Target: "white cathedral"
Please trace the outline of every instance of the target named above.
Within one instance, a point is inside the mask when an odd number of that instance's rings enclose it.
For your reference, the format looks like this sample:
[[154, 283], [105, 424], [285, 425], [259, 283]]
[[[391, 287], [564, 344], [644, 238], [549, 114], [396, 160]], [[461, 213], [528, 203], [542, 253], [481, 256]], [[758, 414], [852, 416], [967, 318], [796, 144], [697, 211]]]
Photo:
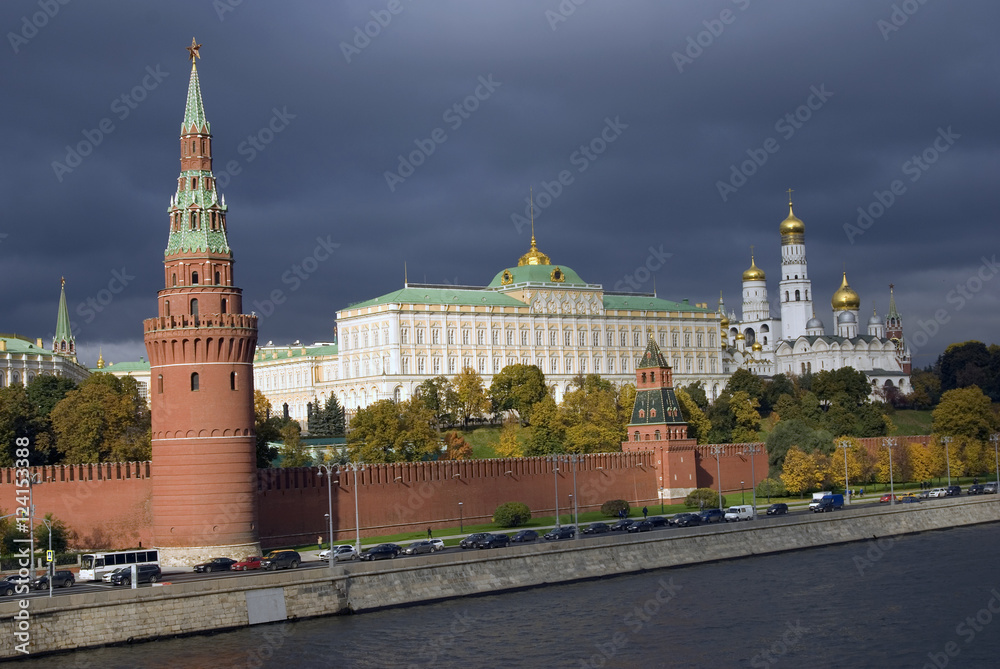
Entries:
[[910, 377], [911, 359], [903, 337], [901, 318], [897, 312], [891, 285], [888, 312], [884, 321], [875, 312], [868, 318], [866, 332], [862, 332], [860, 322], [860, 296], [848, 284], [845, 271], [841, 284], [832, 297], [832, 332], [828, 334], [823, 321], [816, 316], [808, 271], [804, 240], [805, 226], [793, 213], [790, 200], [788, 217], [780, 224], [782, 251], [781, 278], [779, 282], [780, 318], [771, 316], [764, 271], [757, 267], [751, 254], [751, 265], [742, 275], [742, 318], [737, 318], [735, 311], [727, 314], [721, 296], [719, 306], [724, 372], [731, 374], [742, 367], [760, 376], [768, 377], [776, 374], [801, 375], [850, 366], [865, 373], [871, 384], [873, 397], [884, 396], [887, 390], [894, 388], [903, 393], [911, 392]]

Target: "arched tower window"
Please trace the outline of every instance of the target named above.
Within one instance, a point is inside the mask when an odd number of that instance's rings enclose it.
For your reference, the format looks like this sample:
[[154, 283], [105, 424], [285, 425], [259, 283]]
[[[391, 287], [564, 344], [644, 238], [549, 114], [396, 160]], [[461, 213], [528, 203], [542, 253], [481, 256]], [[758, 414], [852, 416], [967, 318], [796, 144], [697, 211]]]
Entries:
[[158, 374], [157, 385], [158, 393], [162, 394], [163, 392], [163, 376], [161, 373], [159, 376]]
[[193, 271], [195, 272], [192, 272], [192, 285], [198, 285], [199, 283], [199, 275], [197, 271]]
[[222, 298], [221, 303], [221, 313], [224, 313], [223, 314], [227, 313], [227, 300], [226, 298]]
[[196, 223], [197, 219], [196, 214], [195, 212], [191, 212], [190, 215], [190, 229], [193, 230], [196, 228]]
[[237, 373], [235, 372], [231, 372], [230, 376], [231, 390], [237, 390]]
[[177, 285], [177, 278], [176, 273], [173, 273], [172, 276], [172, 285], [175, 286]]
[[191, 387], [191, 391], [199, 391], [200, 381], [199, 375], [197, 372], [193, 372], [190, 377]]
[[199, 316], [199, 311], [198, 300], [195, 298], [190, 301], [190, 312], [192, 316]]
[[634, 441], [639, 441], [640, 439], [639, 432], [637, 431], [635, 431], [633, 437], [634, 435]]
[[168, 317], [170, 316], [170, 305], [169, 300], [166, 300], [164, 304], [164, 309], [165, 313], [164, 315]]
[[800, 301], [800, 291], [796, 289], [794, 294], [795, 296], [795, 301]]
[[221, 283], [220, 278], [220, 274], [217, 270], [214, 275], [215, 283], [215, 285], [220, 285]]
[[661, 439], [661, 435], [660, 430], [655, 430], [654, 435], [655, 440], [659, 441]]

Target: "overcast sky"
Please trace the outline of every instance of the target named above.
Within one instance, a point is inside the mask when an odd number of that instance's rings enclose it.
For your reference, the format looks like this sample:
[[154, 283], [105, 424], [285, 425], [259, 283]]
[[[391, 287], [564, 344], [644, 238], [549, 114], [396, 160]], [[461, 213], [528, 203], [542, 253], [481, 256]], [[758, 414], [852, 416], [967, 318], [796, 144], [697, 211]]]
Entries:
[[[653, 291], [668, 299], [740, 305], [741, 278], [754, 244], [776, 314], [780, 255], [779, 223], [787, 216], [786, 189], [794, 188], [795, 212], [803, 221], [817, 314], [831, 327], [830, 299], [845, 268], [868, 317], [874, 304], [884, 316], [892, 283], [917, 365], [931, 364], [948, 343], [972, 339], [997, 342], [997, 231], [1000, 119], [1000, 4], [993, 1], [844, 0], [836, 3], [747, 0], [684, 2], [518, 1], [252, 2], [248, 0], [59, 3], [54, 0], [4, 0], [1, 6], [3, 88], [0, 196], [0, 330], [51, 340], [62, 275], [83, 364], [94, 365], [99, 347], [114, 362], [143, 356], [142, 319], [155, 315], [168, 227], [166, 210], [179, 172], [178, 135], [190, 70], [185, 49], [193, 35], [203, 45], [198, 66], [205, 107], [214, 135], [215, 172], [229, 207], [229, 235], [245, 309], [267, 315], [275, 290], [282, 300], [260, 323], [259, 343], [331, 341], [336, 309], [401, 288], [405, 261], [410, 282], [484, 285], [528, 249], [531, 230], [520, 224], [530, 187], [535, 189], [537, 243], [553, 260], [610, 289]], [[874, 216], [858, 225], [860, 207]]]

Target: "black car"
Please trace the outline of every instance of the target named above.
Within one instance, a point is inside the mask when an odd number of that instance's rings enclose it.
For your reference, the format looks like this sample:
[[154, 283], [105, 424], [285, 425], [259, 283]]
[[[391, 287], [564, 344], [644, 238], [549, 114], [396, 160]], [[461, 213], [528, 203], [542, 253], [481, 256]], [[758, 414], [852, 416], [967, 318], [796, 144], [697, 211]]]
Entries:
[[725, 518], [725, 513], [720, 509], [707, 509], [702, 511], [698, 514], [701, 518], [703, 523], [724, 522]]
[[489, 534], [485, 533], [474, 533], [461, 540], [459, 544], [460, 548], [465, 549], [477, 547], [479, 542], [486, 538]]
[[611, 531], [618, 531], [627, 530], [627, 528], [635, 522], [634, 520], [626, 518], [618, 521], [611, 526]]
[[648, 518], [648, 520], [654, 528], [659, 527], [668, 526], [668, 521], [665, 517], [661, 516], [655, 516]]
[[702, 524], [702, 517], [695, 513], [682, 513], [675, 516], [673, 521], [676, 526], [683, 527], [696, 526]]
[[605, 523], [601, 522], [595, 522], [583, 529], [583, 534], [593, 534], [606, 533], [611, 531], [611, 527]]
[[[62, 570], [54, 572], [52, 583], [52, 588], [69, 587], [73, 586], [75, 579], [73, 573], [67, 570]], [[48, 589], [49, 585], [49, 580], [48, 575], [42, 575], [34, 580], [31, 585], [32, 589], [39, 590]]]
[[[159, 566], [154, 564], [145, 564], [136, 566], [137, 572], [137, 583], [147, 582], [151, 584], [159, 580], [162, 574]], [[111, 579], [111, 585], [131, 585], [131, 568], [115, 572]]]
[[264, 557], [261, 561], [261, 569], [273, 571], [279, 569], [296, 569], [301, 562], [301, 557], [296, 551], [290, 550], [281, 550], [277, 551], [273, 551]]
[[233, 559], [223, 557], [221, 558], [214, 558], [206, 562], [194, 566], [194, 571], [198, 573], [210, 573], [216, 571], [230, 571], [233, 564], [234, 564], [238, 561]]
[[646, 532], [652, 530], [653, 526], [651, 522], [647, 519], [645, 519], [634, 523], [628, 527], [626, 531], [630, 533], [633, 532]]
[[22, 583], [28, 583], [27, 579], [22, 579], [17, 573], [6, 577], [0, 581], [0, 596], [9, 596], [14, 594], [18, 585]]
[[766, 510], [766, 515], [782, 515], [787, 514], [788, 510], [787, 504], [783, 503], [774, 503]]
[[946, 488], [946, 496], [956, 496], [961, 494], [961, 487], [957, 485], [951, 485]]
[[391, 559], [395, 558], [400, 552], [394, 544], [380, 544], [365, 551], [360, 555], [360, 559], [372, 561], [372, 560]]
[[555, 528], [543, 536], [547, 540], [557, 540], [575, 537], [576, 528], [572, 526], [561, 526], [563, 527]]
[[505, 534], [487, 534], [486, 538], [485, 538], [478, 543], [477, 547], [481, 549], [485, 548], [486, 549], [506, 547], [510, 545], [510, 537]]
[[529, 542], [537, 540], [539, 536], [537, 532], [533, 530], [520, 530], [511, 539], [512, 542]]
[[983, 494], [985, 486], [984, 484], [974, 484], [969, 486], [967, 493], [969, 495]]

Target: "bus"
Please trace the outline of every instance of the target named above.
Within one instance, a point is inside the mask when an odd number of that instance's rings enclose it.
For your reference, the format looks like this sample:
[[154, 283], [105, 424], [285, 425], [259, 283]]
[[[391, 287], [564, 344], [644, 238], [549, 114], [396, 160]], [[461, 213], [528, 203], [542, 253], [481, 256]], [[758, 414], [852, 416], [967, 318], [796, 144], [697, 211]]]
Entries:
[[104, 575], [122, 566], [151, 564], [159, 566], [159, 556], [157, 550], [131, 550], [125, 551], [84, 554], [81, 561], [81, 567], [79, 571], [79, 581], [101, 581]]

